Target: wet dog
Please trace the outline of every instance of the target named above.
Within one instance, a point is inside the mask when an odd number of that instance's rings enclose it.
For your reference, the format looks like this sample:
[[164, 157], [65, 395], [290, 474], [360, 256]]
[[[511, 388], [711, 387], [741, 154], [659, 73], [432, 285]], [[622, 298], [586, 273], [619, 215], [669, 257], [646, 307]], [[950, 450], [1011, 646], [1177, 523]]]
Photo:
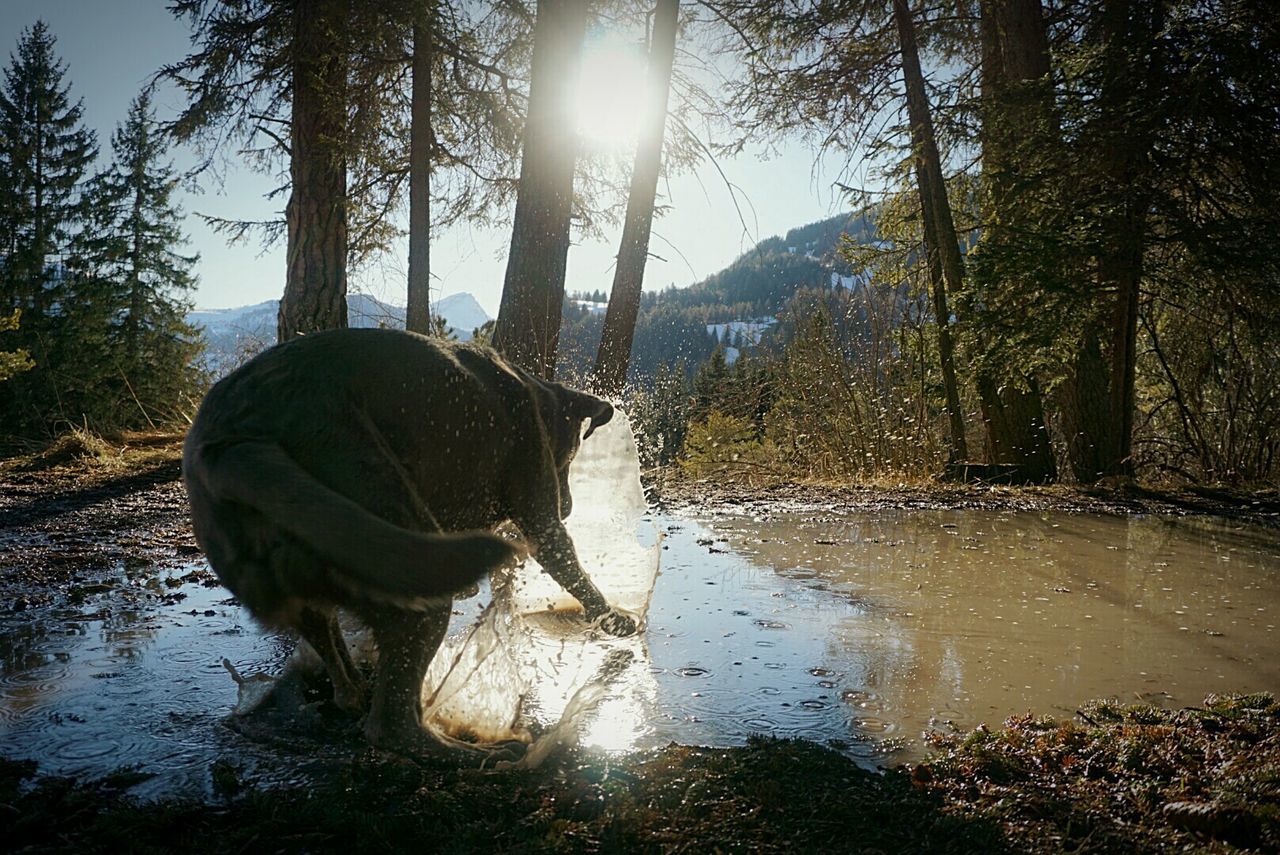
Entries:
[[[273, 347], [223, 379], [207, 395], [185, 441], [183, 469], [196, 537], [221, 581], [260, 622], [297, 631], [323, 660], [339, 708], [364, 710], [366, 690], [338, 626], [335, 609], [342, 606], [370, 627], [379, 651], [364, 732], [374, 745], [414, 755], [474, 755], [475, 749], [423, 729], [421, 691], [424, 675], [446, 632], [453, 594], [528, 551], [606, 632], [624, 636], [637, 630], [633, 619], [611, 608], [581, 567], [563, 523], [571, 508], [567, 471], [581, 441], [614, 414], [609, 402], [530, 375], [488, 350], [391, 330], [353, 329], [316, 333]], [[492, 530], [510, 520], [525, 541], [502, 538]]]

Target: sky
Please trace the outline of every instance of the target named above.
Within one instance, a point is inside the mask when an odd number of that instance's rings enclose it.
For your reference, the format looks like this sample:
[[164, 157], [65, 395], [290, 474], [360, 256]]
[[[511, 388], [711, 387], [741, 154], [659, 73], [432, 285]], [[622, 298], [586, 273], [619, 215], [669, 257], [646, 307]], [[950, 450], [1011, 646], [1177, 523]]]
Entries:
[[[673, 178], [659, 186], [669, 213], [655, 222], [651, 250], [644, 283], [645, 290], [692, 284], [719, 270], [759, 240], [845, 210], [842, 199], [832, 189], [839, 163], [815, 161], [814, 152], [794, 143], [767, 157], [756, 151]], [[125, 116], [129, 103], [160, 65], [180, 59], [189, 50], [188, 28], [169, 13], [162, 0], [0, 0], [0, 57], [6, 67], [23, 30], [43, 18], [57, 39], [56, 51], [66, 64], [72, 99], [83, 98], [85, 124], [97, 131], [101, 165], [109, 159], [111, 131]], [[265, 249], [255, 242], [230, 246], [194, 215], [185, 221], [191, 249], [199, 253], [197, 303], [200, 308], [226, 308], [278, 298], [284, 286], [284, 253], [281, 245]], [[490, 315], [497, 315], [506, 263], [507, 228], [481, 229], [463, 225], [435, 237], [432, 245], [433, 299], [470, 291]], [[204, 180], [198, 192], [183, 192], [178, 198], [185, 212], [244, 219], [278, 218], [283, 202], [263, 198], [273, 185], [271, 179], [233, 165], [220, 181]], [[609, 291], [619, 233], [615, 228], [601, 241], [576, 241], [569, 251], [567, 291]], [[351, 287], [396, 304], [404, 304], [405, 246], [400, 246], [388, 259], [353, 277]], [[181, 106], [176, 95], [162, 92], [155, 103], [161, 118], [174, 115]], [[172, 158], [179, 169], [193, 163], [192, 153], [175, 149]], [[741, 219], [726, 181], [738, 188]]]

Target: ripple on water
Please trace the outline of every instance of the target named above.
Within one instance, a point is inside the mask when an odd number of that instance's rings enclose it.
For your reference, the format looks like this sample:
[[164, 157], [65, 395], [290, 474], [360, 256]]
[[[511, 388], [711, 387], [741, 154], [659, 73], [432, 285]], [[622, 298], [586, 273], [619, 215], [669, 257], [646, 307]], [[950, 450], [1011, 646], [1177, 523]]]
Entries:
[[222, 605], [207, 618], [195, 619], [184, 612], [214, 595], [189, 585], [190, 599], [180, 608], [173, 602], [152, 601], [139, 608], [120, 608], [116, 591], [95, 598], [92, 610], [69, 625], [57, 615], [0, 616], [0, 751], [8, 756], [37, 759], [45, 773], [63, 775], [101, 774], [123, 765], [136, 765], [149, 771], [179, 770], [177, 776], [163, 775], [155, 793], [166, 793], [174, 783], [204, 788], [211, 745], [222, 743], [224, 731], [216, 725], [234, 703], [235, 687], [220, 664], [223, 655], [237, 662], [243, 673], [255, 673], [278, 665], [288, 647], [279, 638], [246, 631], [240, 639], [226, 635], [228, 628], [240, 632], [241, 609]]
[[882, 710], [883, 702], [879, 695], [865, 690], [846, 690], [839, 695], [844, 703], [859, 709], [877, 711]]
[[[210, 661], [214, 658], [209, 650], [183, 645], [185, 646], [173, 646], [157, 649], [156, 654], [165, 662], [172, 665], [201, 665]], [[220, 663], [215, 663], [220, 667]]]
[[56, 765], [88, 764], [107, 757], [120, 758], [120, 762], [125, 763], [146, 755], [146, 740], [120, 731], [96, 727], [81, 733], [68, 733], [64, 727], [55, 732], [51, 729], [42, 741], [41, 734], [32, 734], [34, 740], [41, 748], [32, 754], [40, 758], [41, 762]]
[[32, 711], [43, 707], [47, 700], [58, 695], [64, 682], [71, 673], [69, 662], [52, 657], [43, 664], [37, 667], [0, 673], [0, 721], [8, 725], [30, 715]]
[[117, 703], [122, 703], [130, 699], [136, 699], [155, 696], [159, 687], [150, 681], [142, 681], [128, 678], [128, 675], [117, 673], [101, 680], [97, 688], [96, 696]]
[[897, 728], [896, 724], [885, 719], [873, 716], [854, 716], [847, 721], [850, 729], [864, 734], [887, 735], [895, 732]]

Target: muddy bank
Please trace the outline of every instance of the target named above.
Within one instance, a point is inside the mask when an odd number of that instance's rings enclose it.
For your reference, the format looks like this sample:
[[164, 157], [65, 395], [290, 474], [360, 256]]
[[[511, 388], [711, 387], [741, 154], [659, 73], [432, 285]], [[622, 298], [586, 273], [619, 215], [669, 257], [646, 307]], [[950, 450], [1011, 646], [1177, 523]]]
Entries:
[[241, 790], [232, 761], [219, 769], [223, 798], [211, 806], [190, 802], [136, 804], [120, 791], [129, 777], [85, 784], [48, 779], [14, 798], [15, 779], [23, 770], [8, 769], [0, 832], [15, 851], [107, 851], [197, 847], [202, 851], [393, 851], [410, 848], [442, 852], [840, 851], [863, 850], [896, 851], [989, 852], [1003, 849], [998, 829], [986, 820], [949, 815], [937, 796], [914, 788], [903, 775], [879, 776], [863, 771], [831, 752], [805, 743], [762, 742], [743, 749], [724, 751], [673, 746], [655, 754], [613, 762], [576, 755], [534, 772], [478, 773], [361, 756], [315, 787]]
[[171, 565], [200, 555], [190, 531], [185, 493], [180, 482], [180, 436], [154, 438], [143, 448], [113, 448], [109, 459], [77, 454], [45, 460], [42, 455], [5, 461], [0, 466], [0, 608], [20, 610], [90, 593], [94, 585], [109, 584], [127, 561]]
[[735, 512], [758, 513], [776, 509], [848, 512], [893, 509], [916, 510], [982, 510], [1108, 514], [1207, 515], [1280, 529], [1280, 491], [1273, 489], [1246, 491], [1206, 487], [1155, 488], [1132, 483], [1103, 484], [1090, 487], [1061, 486], [1023, 487], [936, 483], [859, 486], [836, 484], [785, 482], [757, 483], [727, 479], [693, 479], [673, 469], [649, 473], [650, 500], [658, 507], [674, 512]]
[[1077, 723], [1027, 718], [948, 740], [928, 763], [878, 774], [859, 768], [845, 757], [810, 743], [760, 739], [741, 749], [710, 749], [672, 745], [659, 751], [612, 758], [573, 752], [529, 772], [481, 772], [416, 764], [367, 751], [331, 766], [317, 782], [264, 788], [245, 781], [233, 755], [211, 765], [215, 800], [137, 801], [127, 794], [141, 776], [127, 769], [96, 782], [37, 777], [33, 765], [0, 761], [0, 833], [12, 851], [151, 851], [193, 848], [212, 852], [265, 851], [392, 850], [412, 846], [434, 851], [589, 852], [593, 851], [1062, 852], [1276, 851], [1280, 844], [1280, 707], [1268, 696], [1209, 699], [1205, 707], [1174, 712], [1097, 704], [1084, 708]]
[[1112, 702], [1092, 702], [1077, 712], [1074, 722], [1027, 716], [1011, 719], [999, 730], [982, 729], [937, 741], [938, 755], [911, 770], [912, 782], [942, 797], [950, 808], [968, 817], [991, 821], [1028, 851], [1230, 851], [1235, 848], [1280, 852], [1280, 706], [1270, 694], [1245, 696], [1210, 696], [1202, 706], [1169, 711], [1145, 705], [1119, 706]]

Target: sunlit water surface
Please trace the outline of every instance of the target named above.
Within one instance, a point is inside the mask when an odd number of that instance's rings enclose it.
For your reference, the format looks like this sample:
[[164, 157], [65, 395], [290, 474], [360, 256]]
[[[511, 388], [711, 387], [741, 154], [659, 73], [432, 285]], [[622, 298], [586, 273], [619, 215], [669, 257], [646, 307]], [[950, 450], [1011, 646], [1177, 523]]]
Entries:
[[[1025, 712], [1070, 716], [1087, 698], [1110, 697], [1175, 707], [1196, 704], [1212, 691], [1280, 691], [1276, 625], [1280, 604], [1280, 539], [1274, 531], [1201, 520], [979, 511], [886, 511], [826, 516], [794, 512], [755, 516], [658, 517], [665, 536], [662, 566], [647, 620], [649, 690], [630, 693], [632, 709], [606, 706], [584, 729], [585, 741], [613, 748], [642, 748], [675, 742], [737, 746], [756, 733], [820, 740], [868, 764], [905, 762], [923, 753], [925, 732], [992, 724]], [[262, 632], [224, 590], [181, 579], [188, 571], [121, 567], [118, 583], [79, 606], [0, 617], [0, 754], [38, 760], [46, 774], [102, 774], [127, 763], [157, 774], [141, 791], [208, 790], [211, 762], [255, 750], [223, 724], [236, 700], [236, 687], [220, 663], [225, 656], [243, 673], [278, 672], [292, 644], [284, 637]], [[459, 602], [458, 628], [477, 615], [480, 601]]]
[[1109, 697], [1175, 707], [1198, 704], [1212, 691], [1280, 691], [1276, 624], [1280, 614], [1280, 537], [1271, 531], [1200, 520], [977, 511], [886, 511], [816, 517], [793, 513], [668, 523], [670, 545], [650, 619], [649, 645], [663, 691], [659, 732], [677, 740], [735, 744], [754, 731], [830, 742], [857, 757], [896, 763], [920, 756], [927, 730], [967, 729], [1028, 712], [1069, 717], [1087, 699]]

